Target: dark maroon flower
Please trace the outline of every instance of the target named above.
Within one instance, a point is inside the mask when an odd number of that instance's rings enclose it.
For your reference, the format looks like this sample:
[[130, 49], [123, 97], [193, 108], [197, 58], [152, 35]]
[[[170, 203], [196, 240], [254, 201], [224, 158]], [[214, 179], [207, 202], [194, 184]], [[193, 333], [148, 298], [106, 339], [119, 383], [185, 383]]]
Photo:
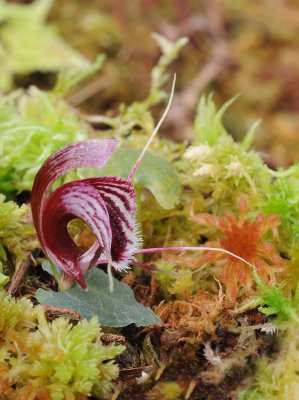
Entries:
[[[136, 199], [134, 187], [130, 180], [117, 177], [99, 177], [83, 179], [64, 184], [50, 194], [51, 187], [56, 179], [74, 169], [84, 167], [93, 167], [100, 168], [104, 166], [111, 156], [117, 143], [115, 140], [93, 139], [69, 144], [57, 150], [47, 159], [37, 174], [32, 191], [32, 208], [33, 218], [38, 237], [45, 253], [52, 263], [58, 266], [63, 270], [62, 281], [64, 287], [69, 287], [74, 279], [86, 290], [86, 285], [83, 277], [84, 273], [98, 262], [109, 262], [117, 270], [126, 269], [130, 261], [134, 259], [133, 255], [139, 244], [135, 219], [136, 209]], [[79, 218], [89, 225], [96, 237], [96, 243], [86, 253], [82, 253], [70, 237], [66, 225], [74, 218]]]

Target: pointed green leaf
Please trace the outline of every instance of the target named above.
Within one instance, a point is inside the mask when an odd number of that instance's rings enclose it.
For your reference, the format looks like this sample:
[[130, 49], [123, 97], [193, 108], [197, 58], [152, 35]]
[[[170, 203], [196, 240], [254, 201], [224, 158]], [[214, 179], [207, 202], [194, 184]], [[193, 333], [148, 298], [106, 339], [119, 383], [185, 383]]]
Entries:
[[94, 315], [98, 316], [100, 323], [105, 326], [118, 327], [122, 327], [134, 323], [138, 326], [143, 326], [161, 323], [150, 308], [144, 306], [136, 301], [132, 290], [126, 285], [114, 279], [114, 290], [111, 294], [109, 290], [109, 284], [108, 275], [98, 268], [93, 268], [84, 275], [88, 288], [88, 292], [85, 292], [82, 288], [77, 285], [73, 288], [67, 291], [57, 292], [52, 292], [39, 289], [36, 294], [38, 301], [42, 304], [46, 304], [54, 307], [65, 308], [75, 310], [80, 313], [83, 318], [89, 319]]
[[61, 269], [58, 267], [53, 265], [53, 267], [49, 261], [44, 261], [41, 266], [43, 270], [54, 276], [55, 275], [53, 271], [53, 268], [57, 269], [56, 270], [56, 274], [59, 275], [61, 274]]
[[261, 120], [256, 120], [258, 121], [255, 121], [246, 134], [242, 142], [243, 145], [246, 150], [248, 150], [252, 144], [253, 143], [256, 131], [261, 122]]
[[258, 310], [264, 314], [268, 316], [273, 314], [277, 314], [280, 310], [278, 308], [272, 307], [259, 307]]

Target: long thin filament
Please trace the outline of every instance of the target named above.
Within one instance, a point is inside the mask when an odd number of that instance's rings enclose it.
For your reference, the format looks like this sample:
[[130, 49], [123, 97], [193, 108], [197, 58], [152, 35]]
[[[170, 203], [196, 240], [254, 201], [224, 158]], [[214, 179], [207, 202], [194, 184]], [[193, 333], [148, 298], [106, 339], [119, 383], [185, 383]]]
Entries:
[[175, 84], [176, 80], [176, 74], [174, 74], [174, 78], [173, 80], [171, 92], [168, 104], [160, 120], [154, 130], [152, 134], [144, 148], [134, 166], [128, 177], [128, 180], [132, 180], [133, 175], [134, 175], [136, 170], [142, 159], [153, 139], [163, 122], [170, 108], [172, 101], [174, 93]]
[[153, 253], [157, 252], [170, 251], [182, 251], [187, 250], [198, 251], [207, 251], [205, 250], [222, 252], [228, 254], [241, 261], [245, 263], [255, 270], [256, 270], [256, 267], [241, 257], [227, 250], [221, 248], [217, 248], [200, 246], [198, 247], [174, 247], [156, 248], [142, 249], [136, 250], [135, 255], [140, 254]]
[[157, 272], [164, 273], [170, 276], [172, 276], [176, 278], [182, 277], [186, 277], [194, 274], [205, 268], [207, 265], [207, 263], [199, 267], [198, 268], [186, 273], [179, 273], [168, 271], [161, 269], [149, 264], [146, 264], [135, 261], [131, 261], [130, 264], [133, 265], [149, 270]]

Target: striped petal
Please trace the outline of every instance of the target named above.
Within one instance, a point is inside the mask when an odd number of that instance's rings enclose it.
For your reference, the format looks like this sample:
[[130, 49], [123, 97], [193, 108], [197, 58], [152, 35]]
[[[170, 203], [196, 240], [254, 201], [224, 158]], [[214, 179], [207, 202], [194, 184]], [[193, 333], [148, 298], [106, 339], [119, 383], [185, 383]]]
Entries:
[[33, 187], [31, 202], [33, 218], [38, 237], [45, 253], [53, 263], [58, 265], [84, 288], [86, 287], [79, 263], [81, 255], [79, 250], [67, 233], [67, 223], [74, 218], [80, 218], [87, 222], [96, 235], [98, 247], [90, 261], [99, 255], [99, 249], [111, 250], [112, 235], [108, 211], [100, 194], [93, 186], [81, 181], [73, 182], [62, 186], [49, 196], [50, 189], [55, 180], [73, 169], [83, 167], [93, 167], [102, 168], [111, 156], [117, 143], [115, 140], [105, 140], [95, 139], [69, 144], [59, 149], [47, 159], [37, 174]]
[[45, 201], [54, 182], [63, 175], [74, 169], [84, 167], [90, 167], [101, 168], [104, 166], [111, 156], [118, 141], [114, 140], [104, 139], [93, 139], [69, 144], [55, 151], [45, 162], [40, 169], [36, 177], [33, 185], [31, 201], [33, 219], [37, 233], [43, 247], [43, 236], [41, 226], [42, 226], [43, 210]]
[[[127, 268], [130, 261], [135, 260], [134, 255], [135, 251], [140, 247], [142, 241], [137, 232], [138, 228], [136, 222], [136, 196], [134, 187], [131, 181], [123, 178], [115, 177], [99, 177], [86, 179], [85, 182], [94, 187], [100, 194], [103, 199], [108, 211], [112, 233], [111, 253], [112, 259], [112, 266], [119, 271]], [[103, 262], [104, 253], [98, 262]]]
[[44, 207], [42, 223], [42, 228], [44, 244], [44, 251], [53, 263], [61, 268], [74, 279], [86, 290], [86, 286], [79, 263], [81, 252], [70, 237], [67, 229], [67, 225], [72, 219], [79, 218], [89, 225], [89, 226], [96, 236], [99, 245], [93, 256], [90, 260], [90, 267], [95, 264], [100, 253], [105, 250], [110, 252], [112, 237], [109, 216], [104, 202], [99, 192], [90, 185], [80, 181], [75, 181], [63, 185], [54, 191], [47, 200]]

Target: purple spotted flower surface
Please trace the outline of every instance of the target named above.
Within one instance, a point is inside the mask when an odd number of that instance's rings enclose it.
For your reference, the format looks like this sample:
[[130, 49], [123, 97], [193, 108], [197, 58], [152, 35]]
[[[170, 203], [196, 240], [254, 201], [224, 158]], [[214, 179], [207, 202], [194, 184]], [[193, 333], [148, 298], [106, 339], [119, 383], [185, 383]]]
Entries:
[[[62, 270], [61, 283], [64, 288], [69, 288], [75, 279], [83, 289], [87, 289], [83, 274], [97, 263], [110, 263], [117, 271], [128, 268], [129, 263], [135, 259], [133, 255], [140, 245], [135, 217], [136, 211], [136, 199], [134, 187], [131, 180], [117, 177], [98, 177], [82, 179], [64, 184], [50, 194], [50, 190], [54, 182], [61, 176], [74, 169], [85, 167], [102, 168], [111, 156], [117, 144], [117, 140], [101, 139], [93, 139], [66, 145], [52, 154], [45, 162], [37, 174], [32, 191], [32, 207], [33, 219], [39, 240], [46, 255], [54, 265], [59, 266]], [[68, 223], [75, 218], [83, 220], [90, 228], [96, 236], [96, 243], [84, 254], [77, 246], [69, 235], [67, 227]]]

